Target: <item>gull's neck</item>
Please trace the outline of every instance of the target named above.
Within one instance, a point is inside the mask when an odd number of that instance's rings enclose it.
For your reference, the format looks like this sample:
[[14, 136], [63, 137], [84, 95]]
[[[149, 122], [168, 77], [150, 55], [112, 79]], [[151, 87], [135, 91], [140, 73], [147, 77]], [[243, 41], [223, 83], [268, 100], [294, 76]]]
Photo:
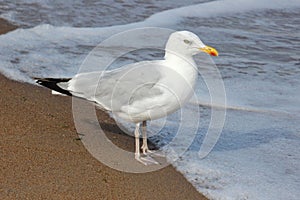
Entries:
[[196, 70], [197, 68], [195, 62], [192, 56], [193, 55], [186, 55], [178, 54], [171, 52], [166, 51], [165, 55], [164, 57], [167, 64], [173, 69], [177, 71], [188, 70], [188, 71], [192, 69], [198, 71]]
[[172, 53], [166, 51], [164, 58], [165, 58], [166, 66], [167, 66], [173, 70], [174, 70], [180, 74], [193, 86], [194, 86], [196, 79], [198, 75], [197, 67], [195, 62], [192, 56], [191, 55], [189, 56]]

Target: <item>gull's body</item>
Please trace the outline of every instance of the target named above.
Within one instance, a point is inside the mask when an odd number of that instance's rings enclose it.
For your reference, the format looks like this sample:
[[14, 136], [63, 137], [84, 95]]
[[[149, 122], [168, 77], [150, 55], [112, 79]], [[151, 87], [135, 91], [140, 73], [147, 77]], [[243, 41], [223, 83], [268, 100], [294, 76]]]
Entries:
[[205, 46], [195, 34], [187, 31], [182, 31], [171, 34], [166, 45], [165, 60], [149, 61], [145, 61], [132, 64], [126, 65], [116, 70], [94, 72], [78, 74], [70, 79], [37, 79], [37, 83], [45, 86], [62, 93], [82, 98], [96, 103], [100, 108], [111, 112], [116, 116], [136, 124], [135, 134], [136, 144], [135, 158], [145, 164], [154, 163], [158, 163], [149, 156], [140, 157], [139, 137], [140, 135], [139, 128], [141, 122], [143, 125], [143, 142], [142, 149], [145, 156], [149, 150], [147, 145], [146, 126], [146, 121], [164, 117], [177, 110], [189, 99], [193, 92], [198, 73], [197, 68], [192, 56], [200, 52], [200, 50], [213, 55], [217, 55], [217, 51], [211, 47]]

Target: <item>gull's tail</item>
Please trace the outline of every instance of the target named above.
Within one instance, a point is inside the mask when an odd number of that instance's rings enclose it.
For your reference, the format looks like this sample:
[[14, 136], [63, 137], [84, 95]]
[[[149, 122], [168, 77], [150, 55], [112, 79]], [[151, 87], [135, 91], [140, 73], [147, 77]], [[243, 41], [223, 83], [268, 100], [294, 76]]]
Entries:
[[57, 84], [62, 83], [68, 82], [72, 78], [39, 78], [33, 77], [33, 78], [38, 84], [48, 88], [61, 94], [68, 95], [68, 96], [72, 96], [72, 95], [69, 91], [64, 89]]

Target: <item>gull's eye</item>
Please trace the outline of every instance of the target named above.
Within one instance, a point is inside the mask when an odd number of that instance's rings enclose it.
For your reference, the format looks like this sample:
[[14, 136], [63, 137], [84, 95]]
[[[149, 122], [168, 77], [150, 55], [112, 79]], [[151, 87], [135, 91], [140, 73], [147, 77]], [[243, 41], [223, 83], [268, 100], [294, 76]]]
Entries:
[[191, 41], [190, 41], [186, 39], [184, 41], [185, 44], [191, 44]]

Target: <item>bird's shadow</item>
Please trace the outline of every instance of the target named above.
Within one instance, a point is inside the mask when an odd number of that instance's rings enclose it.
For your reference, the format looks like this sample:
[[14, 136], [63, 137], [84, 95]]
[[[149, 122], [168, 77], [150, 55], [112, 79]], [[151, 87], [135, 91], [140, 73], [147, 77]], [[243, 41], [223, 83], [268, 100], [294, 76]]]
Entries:
[[[96, 109], [97, 120], [89, 121], [91, 120], [85, 120], [84, 122], [89, 124], [90, 125], [94, 126], [95, 130], [101, 128], [108, 140], [110, 140], [113, 144], [122, 149], [126, 151], [134, 152], [135, 146], [135, 140], [133, 136], [126, 133], [119, 127], [114, 119], [110, 117], [110, 116], [107, 112], [100, 110]], [[155, 144], [148, 140], [148, 145], [150, 149], [157, 150], [158, 148]], [[80, 138], [84, 137], [85, 133], [78, 133], [79, 137]]]

